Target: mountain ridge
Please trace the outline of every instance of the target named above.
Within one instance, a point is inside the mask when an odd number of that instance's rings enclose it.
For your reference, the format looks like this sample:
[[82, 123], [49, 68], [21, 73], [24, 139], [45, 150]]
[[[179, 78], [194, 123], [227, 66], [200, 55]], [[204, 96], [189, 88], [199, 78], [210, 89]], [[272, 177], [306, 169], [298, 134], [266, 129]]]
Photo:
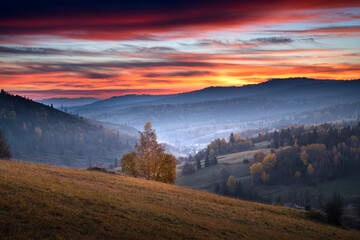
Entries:
[[101, 108], [108, 107], [110, 110], [103, 109], [98, 111], [104, 112], [112, 110], [118, 110], [136, 106], [170, 104], [178, 104], [196, 102], [200, 102], [210, 100], [222, 100], [243, 97], [249, 97], [251, 96], [256, 97], [261, 94], [270, 94], [270, 92], [278, 92], [282, 90], [284, 91], [289, 88], [293, 88], [299, 86], [308, 86], [317, 83], [321, 86], [325, 84], [331, 83], [331, 85], [341, 85], [339, 84], [347, 85], [344, 83], [349, 82], [353, 85], [357, 85], [358, 91], [360, 91], [360, 80], [321, 80], [309, 78], [289, 78], [285, 79], [272, 79], [263, 83], [240, 86], [239, 87], [233, 86], [226, 87], [221, 86], [209, 87], [203, 89], [171, 95], [128, 95], [113, 97], [103, 100], [98, 101], [92, 104], [81, 106], [77, 108], [69, 108], [69, 111], [75, 113], [87, 116], [87, 108], [90, 114], [94, 114], [96, 107]]

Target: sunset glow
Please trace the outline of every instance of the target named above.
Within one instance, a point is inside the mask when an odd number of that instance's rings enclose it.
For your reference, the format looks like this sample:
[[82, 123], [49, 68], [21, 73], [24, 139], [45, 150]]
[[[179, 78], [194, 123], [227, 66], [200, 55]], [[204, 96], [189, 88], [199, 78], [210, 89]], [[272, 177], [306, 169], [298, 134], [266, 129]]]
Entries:
[[360, 74], [360, 1], [327, 1], [319, 0], [290, 2], [281, 0], [273, 1], [227, 1], [223, 4], [219, 1], [173, 1], [169, 2], [155, 1], [122, 1], [118, 3], [107, 1], [63, 1], [62, 6], [52, 6], [51, 1], [24, 2], [20, 4], [16, 1], [0, 3], [0, 84], [5, 90], [32, 98], [96, 96], [100, 98], [128, 94], [167, 94], [194, 90], [210, 86], [237, 86], [262, 82], [270, 78], [307, 77], [322, 79], [358, 79]]

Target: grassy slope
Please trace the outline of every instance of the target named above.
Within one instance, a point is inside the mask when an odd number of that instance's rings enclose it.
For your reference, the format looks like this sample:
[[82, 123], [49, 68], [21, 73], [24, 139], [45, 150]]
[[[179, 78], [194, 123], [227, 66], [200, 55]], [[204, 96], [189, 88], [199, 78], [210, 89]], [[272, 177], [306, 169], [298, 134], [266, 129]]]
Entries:
[[68, 169], [8, 161], [0, 161], [0, 239], [40, 238], [61, 239], [76, 239], [80, 238], [97, 239], [123, 238], [128, 239], [239, 239], [359, 239], [360, 235], [358, 231], [343, 229], [308, 220], [304, 212], [288, 208], [264, 205], [237, 200], [176, 186], [125, 177], [117, 175], [81, 170]]

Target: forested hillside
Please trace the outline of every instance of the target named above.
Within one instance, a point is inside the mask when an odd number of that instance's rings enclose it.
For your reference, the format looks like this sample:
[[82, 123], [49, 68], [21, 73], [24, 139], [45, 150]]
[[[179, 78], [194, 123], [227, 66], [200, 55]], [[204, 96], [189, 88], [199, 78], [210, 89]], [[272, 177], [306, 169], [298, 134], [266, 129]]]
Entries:
[[315, 207], [326, 211], [326, 204], [332, 200], [334, 193], [341, 195], [344, 213], [351, 220], [344, 220], [350, 226], [360, 227], [358, 220], [360, 215], [348, 214], [357, 211], [350, 209], [360, 209], [359, 188], [360, 180], [359, 176], [360, 170], [360, 122], [353, 122], [348, 124], [344, 123], [303, 126], [298, 125], [272, 132], [263, 132], [255, 137], [241, 138], [241, 134], [231, 134], [228, 139], [217, 139], [211, 142], [207, 147], [193, 156], [182, 160], [187, 162], [178, 167], [178, 172], [177, 184], [185, 186], [217, 193], [228, 196], [271, 203], [283, 204], [287, 202], [294, 202], [300, 206], [311, 208]]
[[260, 151], [255, 154], [253, 158], [248, 160], [254, 165], [250, 169], [255, 182], [267, 184], [288, 183], [305, 180], [309, 183], [314, 183], [349, 175], [360, 172], [360, 123], [353, 125], [338, 126], [331, 124], [323, 124], [316, 126], [293, 126], [286, 129], [282, 129], [278, 131], [262, 133], [255, 137], [250, 137], [242, 138], [240, 134], [231, 134], [228, 139], [222, 138], [215, 139], [204, 149], [200, 151], [195, 155], [183, 159], [183, 161], [190, 162], [194, 162], [213, 158], [221, 155], [254, 150], [254, 144], [258, 144], [264, 142], [269, 142], [265, 148], [272, 148], [271, 152], [267, 155]]
[[[71, 115], [60, 111], [54, 108], [41, 104], [19, 96], [14, 96], [2, 91], [0, 97], [0, 128], [4, 136], [8, 143], [13, 158], [27, 161], [44, 163], [53, 165], [75, 167], [86, 167], [90, 165], [108, 165], [115, 162], [115, 159], [120, 159], [123, 154], [131, 150], [135, 140], [134, 134], [135, 130], [129, 127], [123, 127], [121, 132], [104, 127], [81, 117]], [[124, 129], [129, 129], [127, 134]]]

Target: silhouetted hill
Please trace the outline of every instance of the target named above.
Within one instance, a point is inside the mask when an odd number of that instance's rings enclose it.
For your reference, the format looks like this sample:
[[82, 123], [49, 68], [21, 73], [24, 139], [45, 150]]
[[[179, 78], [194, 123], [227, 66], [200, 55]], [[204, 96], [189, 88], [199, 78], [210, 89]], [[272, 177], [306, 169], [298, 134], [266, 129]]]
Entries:
[[296, 85], [292, 86], [285, 89], [280, 89], [276, 91], [270, 91], [262, 96], [267, 97], [278, 99], [288, 100], [303, 99], [309, 99], [323, 97], [327, 96], [329, 97], [338, 95], [342, 94], [343, 95], [360, 94], [360, 80], [348, 81], [321, 80], [316, 80], [314, 81], [304, 81], [308, 84]]
[[123, 126], [121, 131], [111, 130], [86, 119], [68, 114], [51, 107], [20, 97], [1, 92], [0, 97], [0, 128], [7, 140], [14, 158], [21, 160], [61, 166], [80, 167], [86, 167], [90, 165], [107, 165], [114, 162], [115, 158], [119, 159], [122, 154], [131, 150], [135, 139], [135, 129]]
[[68, 108], [70, 112], [73, 112], [82, 115], [86, 115], [97, 114], [116, 110], [123, 109], [127, 107], [138, 106], [145, 105], [157, 99], [162, 99], [168, 97], [168, 95], [127, 95], [123, 96], [117, 96], [95, 102], [94, 103], [76, 107]]
[[190, 103], [217, 100], [223, 100], [242, 97], [261, 98], [293, 99], [297, 98], [306, 99], [315, 97], [337, 95], [341, 93], [349, 93], [360, 92], [360, 80], [349, 81], [333, 80], [320, 80], [305, 78], [291, 78], [287, 79], [273, 79], [263, 83], [243, 86], [239, 87], [211, 87], [195, 91], [170, 95], [129, 95], [117, 97], [113, 97], [109, 99], [103, 100], [88, 105], [68, 109], [71, 111], [85, 116], [114, 111], [124, 109], [130, 107], [149, 105], [175, 104]]
[[36, 101], [45, 104], [51, 106], [51, 103], [55, 108], [66, 107], [72, 107], [90, 104], [94, 102], [99, 101], [100, 99], [89, 97], [82, 97], [78, 98], [49, 98]]

